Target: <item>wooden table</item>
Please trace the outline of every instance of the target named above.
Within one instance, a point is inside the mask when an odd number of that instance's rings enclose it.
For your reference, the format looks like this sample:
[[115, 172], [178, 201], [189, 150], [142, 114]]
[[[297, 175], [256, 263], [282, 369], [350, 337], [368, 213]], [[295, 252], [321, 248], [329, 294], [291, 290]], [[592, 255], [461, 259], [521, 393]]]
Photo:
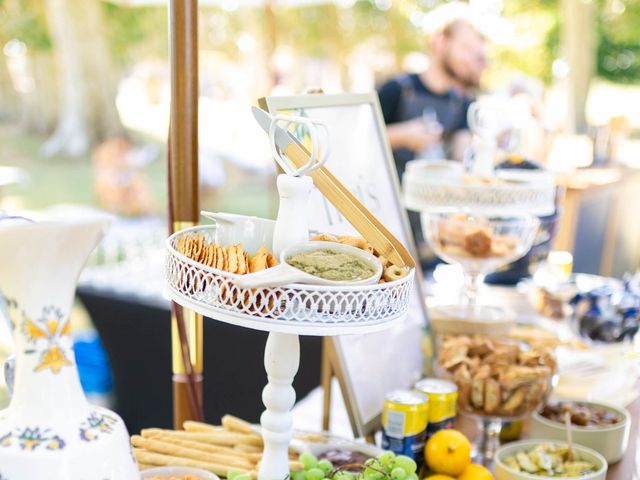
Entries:
[[[582, 209], [604, 202], [605, 217], [596, 215], [596, 223], [588, 233], [603, 236], [599, 256], [598, 267], [586, 273], [598, 273], [605, 276], [620, 275], [618, 263], [623, 262], [632, 263], [626, 268], [632, 270], [639, 256], [626, 254], [624, 250], [620, 248], [626, 237], [636, 237], [635, 222], [630, 224], [627, 220], [634, 217], [635, 210], [630, 210], [624, 205], [637, 202], [635, 194], [640, 183], [640, 169], [636, 168], [614, 167], [610, 168], [594, 168], [580, 169], [570, 174], [558, 176], [558, 183], [566, 188], [566, 194], [562, 205], [563, 211], [553, 249], [569, 251], [575, 253], [577, 248], [589, 248], [584, 245], [580, 246], [577, 237]], [[634, 247], [629, 246], [625, 250], [633, 251]], [[578, 264], [578, 271], [583, 271]]]

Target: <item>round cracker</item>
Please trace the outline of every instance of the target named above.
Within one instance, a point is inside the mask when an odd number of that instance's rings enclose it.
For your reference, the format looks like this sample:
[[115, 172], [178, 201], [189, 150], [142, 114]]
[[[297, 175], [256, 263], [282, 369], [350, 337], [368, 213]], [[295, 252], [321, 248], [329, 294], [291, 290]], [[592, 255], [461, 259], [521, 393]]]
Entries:
[[241, 275], [247, 273], [247, 266], [245, 254], [241, 243], [236, 246], [236, 250], [238, 255], [238, 269], [237, 273]]
[[216, 268], [219, 270], [224, 270], [224, 260], [223, 247], [217, 245], [216, 249], [216, 253], [217, 257], [216, 262]]

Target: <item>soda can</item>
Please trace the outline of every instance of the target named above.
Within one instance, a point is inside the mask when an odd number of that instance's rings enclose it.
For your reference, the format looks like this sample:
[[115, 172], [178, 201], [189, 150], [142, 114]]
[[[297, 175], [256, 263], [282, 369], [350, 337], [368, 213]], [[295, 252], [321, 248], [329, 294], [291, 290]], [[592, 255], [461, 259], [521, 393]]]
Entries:
[[426, 441], [426, 432], [429, 414], [429, 399], [424, 395], [418, 392], [409, 390], [395, 390], [386, 395], [384, 405], [382, 420], [383, 431], [382, 440], [382, 448], [393, 452], [398, 455], [405, 455], [414, 459], [419, 466], [423, 463], [423, 451]]
[[457, 404], [458, 390], [456, 385], [452, 382], [436, 378], [425, 378], [416, 383], [413, 388], [429, 398], [429, 417], [427, 431], [427, 439], [440, 430], [454, 428], [457, 414]]

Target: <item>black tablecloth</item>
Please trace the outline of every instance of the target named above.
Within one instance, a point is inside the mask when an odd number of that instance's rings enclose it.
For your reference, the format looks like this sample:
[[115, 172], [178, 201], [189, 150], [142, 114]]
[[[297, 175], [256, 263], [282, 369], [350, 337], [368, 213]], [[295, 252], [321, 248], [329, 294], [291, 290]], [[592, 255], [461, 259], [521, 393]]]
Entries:
[[[78, 296], [87, 309], [102, 340], [111, 364], [114, 379], [115, 409], [122, 417], [132, 433], [148, 427], [172, 428], [171, 336], [169, 303], [138, 298], [134, 296], [85, 286], [78, 289]], [[222, 415], [229, 413], [257, 423], [263, 408], [260, 394], [267, 381], [263, 363], [263, 354], [267, 333], [242, 328], [205, 318], [204, 327], [204, 403], [205, 417], [208, 422], [218, 423]], [[294, 384], [299, 399], [320, 384], [321, 342], [320, 337], [301, 337], [301, 363]]]

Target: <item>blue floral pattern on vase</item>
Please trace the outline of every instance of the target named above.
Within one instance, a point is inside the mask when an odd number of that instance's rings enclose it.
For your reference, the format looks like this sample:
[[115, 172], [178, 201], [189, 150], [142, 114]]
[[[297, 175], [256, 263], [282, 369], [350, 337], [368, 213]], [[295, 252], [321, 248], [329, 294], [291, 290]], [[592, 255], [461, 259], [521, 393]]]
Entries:
[[0, 448], [8, 448], [13, 446], [17, 446], [24, 451], [34, 451], [41, 448], [54, 451], [65, 449], [66, 443], [59, 435], [54, 434], [48, 429], [41, 429], [40, 427], [28, 428], [17, 429], [0, 437]]
[[82, 441], [91, 442], [99, 439], [102, 434], [111, 434], [113, 431], [113, 426], [117, 423], [117, 419], [111, 416], [97, 412], [92, 412], [88, 418], [82, 423], [79, 430], [80, 438]]

